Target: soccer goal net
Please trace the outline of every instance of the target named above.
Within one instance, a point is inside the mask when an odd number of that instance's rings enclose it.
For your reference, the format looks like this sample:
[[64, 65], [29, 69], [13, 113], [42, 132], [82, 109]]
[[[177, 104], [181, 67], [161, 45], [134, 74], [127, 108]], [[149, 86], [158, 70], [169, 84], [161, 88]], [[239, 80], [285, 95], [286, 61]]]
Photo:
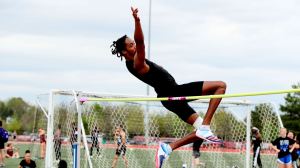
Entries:
[[[170, 143], [192, 132], [194, 128], [184, 122], [173, 113], [165, 109], [159, 101], [139, 101], [138, 96], [101, 94], [73, 91], [50, 91], [47, 107], [47, 146], [45, 166], [47, 168], [57, 167], [58, 160], [65, 160], [70, 167], [93, 168], [91, 167], [104, 168], [111, 167], [115, 158], [117, 167], [142, 168], [151, 168], [155, 167], [155, 153], [159, 142], [163, 142]], [[211, 126], [214, 133], [224, 141], [219, 145], [204, 142], [200, 149], [200, 167], [215, 168], [247, 168], [252, 167], [253, 153], [251, 146], [251, 127], [255, 126], [260, 129], [263, 141], [262, 145], [261, 158], [264, 167], [276, 167], [276, 154], [270, 150], [269, 145], [278, 135], [279, 130], [282, 125], [276, 106], [269, 102], [251, 103], [247, 101], [223, 99], [213, 118]], [[185, 164], [187, 168], [198, 167], [193, 164], [192, 147], [192, 143], [174, 151], [163, 165], [164, 168], [178, 168]], [[126, 145], [126, 153], [123, 149], [119, 158], [116, 154], [118, 139], [116, 135], [116, 130], [120, 125], [125, 133]], [[200, 116], [204, 116], [208, 107], [208, 101], [204, 100], [198, 100], [189, 103], [198, 113]], [[95, 99], [92, 101], [87, 101], [83, 103], [79, 100], [84, 97]], [[56, 134], [59, 127], [61, 133], [58, 142]], [[120, 98], [130, 98], [132, 100], [120, 101]]]

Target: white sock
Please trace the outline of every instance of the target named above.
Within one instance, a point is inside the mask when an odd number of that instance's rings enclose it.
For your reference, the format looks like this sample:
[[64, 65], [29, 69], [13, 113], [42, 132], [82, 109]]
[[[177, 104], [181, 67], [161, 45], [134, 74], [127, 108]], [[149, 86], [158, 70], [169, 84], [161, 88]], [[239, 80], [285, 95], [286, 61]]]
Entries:
[[169, 156], [172, 151], [172, 149], [169, 144], [165, 145], [167, 146], [167, 152], [169, 153], [167, 153]]
[[210, 125], [201, 125], [201, 127], [199, 128], [205, 129], [209, 129], [210, 131]]
[[201, 127], [203, 120], [201, 117], [198, 117], [193, 124], [194, 128], [199, 129]]

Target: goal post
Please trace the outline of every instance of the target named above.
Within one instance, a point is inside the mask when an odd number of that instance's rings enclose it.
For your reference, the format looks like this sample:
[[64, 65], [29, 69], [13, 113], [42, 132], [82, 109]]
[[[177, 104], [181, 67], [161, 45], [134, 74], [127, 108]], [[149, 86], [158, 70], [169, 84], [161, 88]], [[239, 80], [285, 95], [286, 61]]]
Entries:
[[53, 161], [54, 161], [52, 153], [53, 149], [53, 134], [54, 130], [53, 125], [54, 127], [53, 117], [54, 113], [53, 106], [53, 90], [51, 90], [49, 94], [49, 103], [48, 108], [47, 125], [47, 136], [46, 153], [45, 164], [45, 168], [52, 168], [53, 166]]
[[[49, 94], [48, 112], [47, 121], [47, 142], [45, 166], [47, 168], [57, 167], [57, 147], [53, 140], [55, 132], [59, 124], [61, 125], [62, 139], [61, 147], [58, 148], [61, 152], [61, 159], [66, 160], [69, 166], [72, 167], [76, 164], [79, 168], [92, 167], [111, 167], [115, 153], [116, 148], [114, 135], [116, 127], [122, 125], [126, 134], [127, 144], [126, 156], [128, 161], [129, 167], [135, 168], [136, 167], [154, 167], [154, 157], [158, 142], [161, 141], [169, 143], [174, 141], [184, 136], [193, 131], [193, 127], [185, 123], [173, 113], [166, 110], [155, 98], [147, 97], [142, 99], [138, 96], [113, 94], [105, 94], [77, 91], [66, 91], [52, 90]], [[201, 155], [200, 160], [205, 163], [208, 167], [231, 167], [236, 166], [242, 168], [248, 168], [252, 165], [251, 132], [251, 127], [255, 126], [260, 128], [263, 139], [263, 147], [261, 156], [264, 165], [272, 166], [276, 165], [276, 158], [275, 153], [268, 148], [268, 144], [277, 137], [280, 128], [282, 124], [278, 110], [272, 103], [265, 102], [261, 103], [252, 103], [248, 101], [240, 100], [223, 99], [213, 119], [211, 126], [214, 133], [225, 141], [222, 145], [215, 145], [204, 142], [201, 147]], [[179, 167], [185, 164], [190, 168], [192, 165], [192, 150], [191, 145], [187, 145], [174, 151], [163, 167]], [[204, 116], [208, 105], [208, 101], [200, 99], [189, 103], [197, 112], [200, 116]], [[72, 145], [76, 137], [77, 147], [77, 163], [73, 163], [72, 157], [76, 155], [72, 152]], [[97, 141], [96, 146], [92, 135], [97, 128]], [[121, 158], [116, 162], [120, 166], [126, 166]], [[185, 100], [183, 96], [169, 101], [176, 101]]]
[[[51, 90], [49, 94], [49, 98], [47, 120], [47, 138], [46, 151], [45, 168], [50, 168], [57, 167], [59, 161], [56, 157], [58, 154], [57, 149], [64, 151], [60, 157], [66, 156], [58, 159], [66, 160], [73, 168], [78, 168], [83, 167], [79, 165], [89, 165], [84, 167], [94, 168], [93, 167], [90, 157], [89, 156], [87, 140], [85, 132], [83, 125], [81, 114], [81, 104], [79, 100], [80, 96], [80, 92], [74, 91], [67, 91]], [[66, 126], [64, 131], [62, 128], [62, 134], [65, 134], [65, 139], [61, 139], [63, 145], [54, 143], [54, 137], [55, 129], [60, 125]], [[60, 118], [59, 110], [66, 110], [64, 117], [71, 117], [71, 120], [67, 120], [70, 118]], [[62, 108], [66, 109], [57, 109], [61, 104], [54, 102], [61, 101], [65, 101]], [[76, 138], [74, 137], [68, 138], [67, 136], [72, 134], [72, 133], [76, 134]], [[75, 131], [71, 126], [73, 123], [77, 125]], [[83, 156], [84, 163], [80, 163], [82, 159], [80, 159], [82, 154]], [[85, 153], [81, 154], [81, 150], [82, 146], [84, 148], [84, 152]], [[69, 98], [59, 98], [59, 95], [65, 97]], [[38, 103], [39, 106], [43, 109], [42, 105]], [[73, 151], [74, 145], [77, 149]], [[54, 99], [58, 97], [59, 100]], [[76, 151], [76, 153], [73, 152]]]

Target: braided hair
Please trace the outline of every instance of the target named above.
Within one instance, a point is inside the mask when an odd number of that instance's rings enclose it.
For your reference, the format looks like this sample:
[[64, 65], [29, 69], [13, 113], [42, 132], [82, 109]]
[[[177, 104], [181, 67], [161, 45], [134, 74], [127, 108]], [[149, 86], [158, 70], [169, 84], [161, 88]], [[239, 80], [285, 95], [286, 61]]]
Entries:
[[117, 57], [120, 57], [122, 62], [122, 51], [125, 50], [125, 41], [127, 37], [127, 35], [125, 35], [123, 36], [116, 41], [113, 41], [113, 44], [109, 47], [111, 47], [111, 51], [113, 55], [117, 55]]

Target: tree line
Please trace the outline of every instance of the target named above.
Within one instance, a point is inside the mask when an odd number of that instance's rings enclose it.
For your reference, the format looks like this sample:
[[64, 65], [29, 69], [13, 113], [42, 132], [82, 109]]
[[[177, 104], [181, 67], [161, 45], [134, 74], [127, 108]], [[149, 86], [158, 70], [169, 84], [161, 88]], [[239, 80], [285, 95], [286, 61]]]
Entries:
[[[131, 137], [139, 135], [144, 135], [146, 130], [150, 136], [156, 137], [155, 136], [172, 137], [176, 137], [181, 136], [193, 131], [193, 128], [180, 120], [177, 116], [170, 112], [164, 114], [154, 113], [149, 114], [149, 120], [145, 121], [145, 109], [139, 105], [130, 104], [112, 105], [110, 106], [97, 104], [90, 105], [89, 111], [94, 113], [94, 117], [91, 119], [88, 115], [83, 115], [83, 120], [87, 135], [93, 129], [88, 125], [93, 118], [97, 125], [104, 134], [111, 136], [116, 125], [124, 125], [129, 136]], [[19, 97], [13, 97], [6, 101], [0, 101], [0, 119], [9, 122], [4, 122], [4, 127], [11, 132], [15, 130], [20, 134], [24, 132], [32, 132], [39, 127], [46, 127], [46, 120], [44, 114], [42, 113], [37, 105], [31, 105]], [[230, 140], [234, 137], [239, 137], [239, 134], [245, 130], [241, 128], [245, 126], [245, 121], [240, 121], [235, 118], [229, 110], [220, 108], [214, 117], [214, 123], [212, 127], [214, 127], [217, 135], [224, 139]], [[281, 117], [284, 125], [287, 129], [292, 130], [298, 134], [300, 130], [300, 93], [290, 93], [285, 96], [285, 104], [280, 105]], [[270, 120], [264, 121], [267, 117], [267, 116], [263, 116], [263, 110], [268, 111], [274, 111], [273, 107], [267, 104], [258, 104], [252, 111], [252, 126], [255, 126], [261, 129], [266, 128], [265, 124]], [[68, 116], [67, 106], [61, 106], [59, 110], [60, 117], [58, 122], [63, 124]], [[237, 128], [241, 127], [239, 131], [232, 130], [234, 126]], [[294, 88], [300, 88], [300, 84], [291, 86]], [[269, 123], [270, 127], [274, 127], [273, 123]], [[144, 126], [146, 121], [148, 126], [149, 127]], [[199, 113], [203, 116], [203, 111]], [[268, 116], [271, 117], [277, 117], [275, 116]], [[240, 137], [242, 140], [244, 137]], [[269, 114], [274, 115], [274, 113]]]
[[28, 103], [21, 98], [19, 97], [13, 97], [6, 101], [0, 101], [0, 119], [4, 121], [4, 127], [11, 132], [15, 130], [19, 133], [27, 132], [31, 132], [34, 126], [35, 120], [35, 112], [37, 109], [37, 107]]

